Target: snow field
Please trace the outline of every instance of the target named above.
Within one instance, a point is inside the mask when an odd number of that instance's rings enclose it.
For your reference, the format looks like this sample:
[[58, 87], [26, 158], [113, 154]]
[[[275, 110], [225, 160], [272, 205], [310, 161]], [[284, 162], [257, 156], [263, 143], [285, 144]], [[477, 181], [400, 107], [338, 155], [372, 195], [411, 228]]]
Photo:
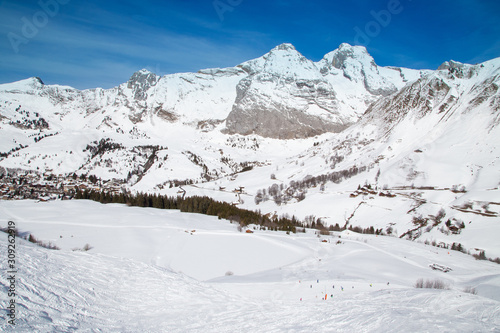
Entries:
[[[496, 264], [475, 260], [470, 256], [396, 238], [354, 234], [349, 232], [318, 238], [312, 231], [290, 235], [280, 232], [266, 232], [257, 230], [252, 234], [241, 233], [229, 222], [201, 215], [109, 204], [105, 205], [81, 200], [40, 203], [29, 201], [0, 202], [1, 226], [14, 219], [21, 233], [31, 232], [42, 241], [51, 241], [63, 249], [57, 251], [41, 248], [18, 238], [18, 332], [49, 331], [164, 332], [231, 332], [237, 330], [260, 332], [354, 331], [367, 332], [434, 331], [445, 327], [450, 331], [494, 331], [500, 329], [500, 268]], [[449, 290], [414, 289], [416, 278], [439, 279], [449, 285]], [[453, 268], [449, 273], [430, 270], [429, 263], [438, 263]], [[86, 242], [94, 247], [87, 252], [71, 251], [71, 247], [81, 247]], [[462, 291], [465, 286], [476, 287], [479, 295], [471, 295]], [[0, 236], [1, 252], [6, 252], [6, 236]], [[2, 331], [12, 331], [4, 320], [0, 325]], [[234, 269], [234, 275], [225, 276], [226, 267]], [[210, 281], [198, 281], [216, 275]]]

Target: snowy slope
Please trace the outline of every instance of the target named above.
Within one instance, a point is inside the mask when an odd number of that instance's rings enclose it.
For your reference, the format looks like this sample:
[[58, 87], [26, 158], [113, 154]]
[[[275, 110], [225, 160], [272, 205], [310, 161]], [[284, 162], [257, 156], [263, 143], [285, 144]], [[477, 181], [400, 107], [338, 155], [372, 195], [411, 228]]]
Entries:
[[336, 50], [326, 55], [321, 61], [314, 63], [304, 57], [290, 44], [281, 44], [262, 57], [238, 65], [249, 73], [249, 77], [239, 82], [237, 87], [238, 95], [232, 110], [227, 119], [228, 132], [246, 134], [254, 133], [268, 137], [290, 138], [307, 137], [327, 132], [338, 132], [357, 121], [368, 105], [382, 95], [393, 93], [407, 82], [418, 78], [431, 72], [394, 68], [385, 68], [377, 66], [364, 47], [352, 46], [344, 43]]
[[452, 187], [452, 185], [463, 186], [467, 189], [496, 189], [500, 183], [499, 164], [500, 153], [496, 144], [500, 138], [499, 117], [499, 98], [498, 87], [500, 76], [500, 61], [496, 59], [479, 65], [464, 65], [461, 70], [443, 69], [407, 85], [396, 94], [381, 99], [369, 107], [361, 121], [344, 133], [340, 140], [353, 139], [348, 149], [357, 150], [352, 146], [366, 146], [350, 155], [351, 161], [363, 158], [365, 163], [376, 163], [381, 172], [378, 183], [393, 186], [412, 184], [416, 186]]
[[[330, 131], [339, 131], [356, 121], [370, 103], [380, 97], [380, 83], [400, 88], [407, 80], [422, 76], [425, 72], [403, 69], [397, 70], [377, 67], [364, 48], [342, 44], [335, 53], [347, 64], [338, 70], [338, 63], [332, 64], [333, 54], [328, 54], [322, 62], [315, 63], [305, 58], [291, 44], [282, 44], [261, 57], [230, 68], [201, 70], [196, 73], [180, 73], [160, 77], [146, 70], [141, 70], [133, 74], [128, 82], [107, 90], [98, 88], [81, 91], [66, 86], [44, 85], [42, 79], [34, 78], [0, 86], [0, 152], [8, 156], [0, 158], [0, 166], [13, 169], [21, 168], [43, 172], [50, 169], [56, 174], [83, 173], [96, 175], [105, 179], [117, 178], [125, 179], [130, 171], [142, 175], [148, 171], [143, 167], [147, 159], [143, 146], [159, 146], [173, 148], [173, 152], [164, 153], [161, 157], [169, 159], [168, 163], [157, 163], [154, 169], [159, 169], [158, 177], [167, 180], [200, 180], [222, 176], [241, 170], [240, 163], [266, 162], [268, 158], [279, 154], [267, 146], [284, 146], [262, 137], [285, 138], [304, 138]], [[92, 156], [86, 148], [97, 144], [103, 138], [123, 146], [106, 156]], [[207, 160], [210, 175], [204, 174], [203, 166], [193, 164], [185, 157], [188, 151]], [[303, 148], [304, 144], [290, 141], [284, 150], [292, 154]], [[214, 152], [222, 150], [229, 161], [222, 162], [220, 156], [204, 156], [206, 151]], [[221, 132], [247, 134], [255, 133], [261, 136], [247, 137], [221, 135]], [[144, 184], [143, 188], [151, 188], [164, 182]]]
[[[473, 255], [483, 251], [492, 259], [500, 256], [498, 241], [500, 209], [499, 120], [499, 58], [475, 66], [446, 61], [436, 72], [377, 66], [365, 48], [344, 44], [315, 63], [305, 58], [291, 44], [282, 44], [263, 56], [234, 67], [160, 76], [143, 70], [133, 74], [130, 80], [116, 88], [79, 91], [70, 87], [44, 85], [40, 79], [34, 78], [0, 86], [0, 173], [30, 170], [60, 174], [94, 175], [103, 179], [123, 179], [127, 189], [177, 195], [179, 190], [175, 183], [194, 183], [184, 188], [188, 195], [206, 195], [229, 202], [239, 200], [232, 189], [245, 186], [239, 206], [265, 213], [295, 215], [302, 220], [313, 215], [327, 225], [372, 227], [409, 239], [447, 245], [459, 244]], [[254, 199], [274, 185], [280, 190], [278, 200], [267, 194], [260, 203]], [[354, 192], [364, 184], [372, 186], [374, 193]]]
[[[200, 70], [196, 73], [180, 73], [160, 77], [146, 70], [141, 70], [133, 74], [129, 81], [111, 89], [104, 90], [99, 88], [79, 91], [70, 87], [44, 85], [40, 78], [33, 78], [10, 84], [0, 85], [0, 114], [9, 121], [15, 122], [24, 116], [19, 111], [37, 112], [47, 121], [50, 129], [97, 129], [107, 132], [129, 133], [138, 124], [148, 123], [161, 129], [165, 123], [181, 123], [204, 129], [210, 129], [229, 118], [227, 129], [231, 132], [246, 134], [253, 132], [270, 137], [280, 137], [269, 130], [269, 124], [253, 124], [255, 115], [246, 111], [265, 107], [279, 120], [285, 119], [296, 126], [307, 125], [314, 128], [295, 136], [309, 136], [332, 130], [336, 131], [357, 120], [369, 104], [379, 96], [402, 86], [403, 82], [420, 77], [425, 72], [406, 69], [379, 68], [364, 48], [342, 44], [335, 53], [343, 58], [342, 66], [337, 62], [333, 65], [331, 58], [336, 56], [329, 53], [320, 63], [314, 63], [304, 57], [290, 44], [281, 44], [262, 57], [241, 64], [235, 67]], [[283, 137], [296, 137], [289, 133], [293, 128], [283, 130]], [[245, 127], [241, 123], [248, 123]]]
[[[312, 233], [290, 235], [274, 232], [256, 231], [252, 234], [240, 233], [227, 221], [171, 211], [132, 208], [121, 205], [102, 205], [86, 201], [37, 203], [28, 201], [0, 202], [1, 215], [0, 226], [6, 226], [6, 220], [14, 220], [21, 233], [32, 233], [40, 239], [56, 243], [62, 250], [47, 250], [17, 238], [17, 303], [18, 307], [16, 332], [50, 331], [163, 332], [228, 332], [239, 330], [256, 332], [407, 331], [495, 331], [500, 329], [500, 268], [496, 264], [475, 260], [469, 256], [394, 238], [352, 234], [348, 232], [333, 236], [324, 236], [325, 244]], [[254, 262], [249, 258], [221, 257], [206, 248], [206, 244], [218, 244], [222, 238], [235, 240], [233, 245], [246, 239], [246, 251], [261, 259]], [[188, 276], [211, 267], [234, 267], [234, 276], [219, 273], [219, 278], [201, 282]], [[449, 290], [416, 289], [412, 286], [418, 278], [439, 279], [449, 286]], [[164, 262], [152, 260], [158, 256], [181, 260], [186, 274], [175, 272]], [[281, 247], [282, 251], [300, 254], [291, 261], [275, 261]], [[200, 255], [214, 255], [207, 264], [206, 258], [186, 256], [185, 247], [191, 247]], [[448, 273], [430, 270], [430, 263], [438, 263], [454, 269]], [[71, 247], [81, 247], [84, 242], [95, 246], [87, 252], [71, 251]], [[2, 233], [0, 239], [2, 253], [6, 253], [6, 235]], [[465, 287], [475, 287], [479, 295], [462, 292]], [[13, 331], [6, 322], [1, 321], [1, 331]], [[236, 266], [243, 261], [250, 270], [244, 271]], [[178, 244], [175, 250], [168, 250], [168, 244]], [[91, 216], [80, 211], [93, 211]], [[262, 246], [264, 240], [271, 248]]]
[[[445, 63], [440, 70], [409, 83], [394, 94], [383, 97], [370, 106], [359, 122], [337, 135], [328, 134], [315, 138], [313, 145], [301, 153], [241, 175], [234, 181], [225, 179], [188, 189], [188, 194], [210, 195], [221, 200], [230, 200], [227, 196], [213, 191], [220, 185], [230, 188], [246, 186], [245, 206], [250, 209], [260, 209], [264, 212], [288, 213], [302, 219], [309, 215], [321, 218], [325, 225], [373, 227], [415, 240], [448, 244], [459, 243], [474, 255], [483, 250], [492, 258], [500, 257], [500, 248], [496, 240], [500, 232], [498, 221], [500, 217], [500, 152], [496, 143], [500, 140], [498, 94], [500, 61], [497, 59], [476, 65]], [[277, 204], [272, 196], [257, 205], [254, 199], [257, 194], [269, 189], [273, 184], [282, 187], [279, 197], [286, 202]], [[350, 177], [344, 177], [336, 183], [325, 177], [354, 167], [365, 170]], [[356, 189], [368, 183], [373, 187], [374, 193], [355, 193]], [[315, 177], [318, 181], [300, 188], [296, 184]], [[442, 208], [445, 215], [438, 221], [434, 220]], [[422, 225], [415, 225], [415, 218], [423, 220]], [[305, 200], [298, 202], [299, 194], [304, 194]], [[395, 197], [379, 196], [391, 192]]]
[[[401, 88], [407, 83], [418, 79], [432, 72], [428, 70], [414, 70], [396, 67], [383, 67], [377, 66], [374, 60], [363, 46], [352, 46], [344, 42], [335, 50], [325, 55], [323, 59], [316, 63], [322, 74], [330, 83], [333, 87], [340, 87], [335, 91], [339, 94], [338, 98], [342, 104], [343, 112], [354, 115], [361, 115], [371, 103], [378, 99], [379, 96], [386, 96], [395, 92]], [[371, 94], [359, 94], [363, 89]]]

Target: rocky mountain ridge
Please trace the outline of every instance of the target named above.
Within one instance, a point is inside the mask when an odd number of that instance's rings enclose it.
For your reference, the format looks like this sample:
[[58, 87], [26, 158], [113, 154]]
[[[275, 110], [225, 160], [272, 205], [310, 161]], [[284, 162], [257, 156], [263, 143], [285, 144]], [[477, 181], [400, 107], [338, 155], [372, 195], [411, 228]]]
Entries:
[[[327, 132], [339, 132], [358, 120], [370, 103], [399, 89], [407, 82], [420, 77], [430, 72], [377, 66], [364, 47], [343, 44], [316, 63], [305, 58], [290, 44], [281, 44], [263, 56], [243, 63], [235, 67], [200, 70], [196, 73], [183, 73], [159, 76], [146, 70], [141, 70], [133, 74], [129, 81], [111, 89], [92, 89], [80, 91], [69, 87], [43, 85], [42, 81], [34, 78], [12, 84], [0, 85], [5, 100], [16, 100], [15, 96], [26, 94], [32, 97], [31, 104], [44, 105], [45, 112], [58, 113], [63, 116], [71, 112], [73, 117], [79, 114], [92, 119], [91, 127], [105, 126], [116, 129], [126, 130], [141, 122], [178, 122], [208, 129], [225, 122], [225, 132], [245, 135], [254, 133], [260, 136], [285, 139], [309, 137]], [[1, 113], [8, 117], [9, 111], [4, 109]]]
[[[263, 56], [235, 67], [169, 75], [161, 77], [145, 70], [134, 73], [129, 81], [112, 89], [77, 90], [70, 87], [45, 85], [41, 79], [33, 78], [0, 86], [0, 175], [2, 179], [31, 179], [29, 185], [37, 189], [77, 186], [89, 178], [113, 191], [149, 192], [171, 195], [206, 196], [274, 216], [285, 214], [312, 221], [320, 219], [325, 226], [353, 227], [357, 230], [382, 230], [387, 234], [433, 243], [484, 251], [490, 256], [498, 256], [499, 250], [490, 239], [496, 230], [492, 223], [500, 214], [500, 151], [497, 143], [500, 139], [500, 58], [475, 65], [446, 61], [437, 71], [421, 71], [377, 66], [364, 48], [344, 44], [318, 62], [307, 60], [291, 45], [285, 43]], [[6, 196], [20, 197], [23, 193], [6, 184]], [[75, 184], [56, 183], [61, 179], [71, 182]]]
[[[45, 171], [94, 175], [107, 179], [116, 178], [145, 190], [163, 187], [176, 182], [206, 182], [255, 167], [277, 163], [283, 159], [312, 155], [310, 171], [296, 170], [286, 177], [293, 179], [327, 172], [334, 163], [317, 161], [314, 156], [323, 156], [325, 161], [343, 159], [336, 167], [349, 168], [362, 162], [366, 168], [391, 160], [399, 175], [389, 183], [406, 186], [408, 181], [434, 186], [433, 170], [420, 170], [414, 162], [423, 158], [407, 155], [451, 131], [465, 131], [461, 123], [466, 119], [472, 124], [481, 121], [463, 144], [472, 150], [475, 145], [488, 145], [488, 141], [494, 141], [499, 121], [499, 99], [498, 94], [500, 61], [496, 59], [475, 66], [446, 61], [437, 71], [419, 71], [400, 68], [377, 66], [365, 48], [343, 44], [316, 63], [306, 59], [290, 44], [282, 44], [263, 56], [230, 68], [201, 70], [197, 73], [181, 73], [160, 77], [146, 70], [135, 72], [128, 82], [111, 89], [98, 88], [80, 91], [69, 87], [45, 84], [38, 77], [0, 86], [1, 154], [0, 166], [10, 169]], [[497, 164], [486, 155], [479, 153], [472, 158], [475, 170]], [[435, 154], [448, 153], [454, 149], [437, 149]], [[469, 164], [462, 161], [458, 178]], [[464, 183], [456, 180], [446, 186]], [[464, 137], [450, 135], [454, 141]], [[91, 155], [90, 147], [100, 153]], [[315, 146], [312, 151], [307, 150], [313, 142]], [[453, 153], [464, 154], [462, 150]]]

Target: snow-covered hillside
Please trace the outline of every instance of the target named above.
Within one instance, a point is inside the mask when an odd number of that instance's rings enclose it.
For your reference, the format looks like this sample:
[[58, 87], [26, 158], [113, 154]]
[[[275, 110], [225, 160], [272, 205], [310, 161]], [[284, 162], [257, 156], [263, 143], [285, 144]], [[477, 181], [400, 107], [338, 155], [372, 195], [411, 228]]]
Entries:
[[238, 65], [250, 75], [238, 83], [237, 96], [231, 112], [227, 118], [227, 128], [230, 133], [250, 134], [255, 133], [266, 137], [291, 138], [308, 137], [327, 132], [339, 132], [357, 120], [369, 104], [380, 96], [394, 92], [409, 80], [417, 79], [427, 72], [397, 68], [382, 68], [376, 65], [373, 59], [363, 47], [342, 44], [338, 49], [326, 55], [321, 61], [314, 63], [303, 56], [291, 44], [282, 44], [260, 58]]
[[[231, 196], [216, 190], [221, 186], [230, 189], [245, 186], [244, 207], [269, 212], [286, 213], [303, 219], [311, 215], [321, 219], [325, 225], [375, 227], [410, 239], [451, 245], [456, 242], [473, 254], [483, 250], [493, 258], [500, 257], [500, 251], [495, 238], [499, 236], [500, 198], [500, 152], [496, 143], [500, 140], [498, 93], [500, 61], [496, 59], [479, 65], [468, 65], [452, 62], [443, 64], [442, 69], [410, 83], [395, 93], [381, 98], [370, 106], [359, 122], [338, 134], [327, 134], [314, 138], [314, 143], [307, 150], [240, 175], [235, 179], [225, 178], [187, 188], [188, 194], [207, 195], [230, 202]], [[371, 188], [357, 190], [365, 185]]]
[[[97, 129], [107, 132], [130, 133], [142, 128], [147, 134], [148, 124], [161, 129], [168, 123], [185, 124], [200, 129], [209, 130], [220, 124], [230, 132], [243, 134], [256, 133], [267, 137], [286, 138], [305, 137], [333, 130], [337, 131], [356, 121], [370, 103], [428, 72], [396, 68], [384, 68], [377, 66], [365, 48], [343, 44], [317, 64], [303, 57], [291, 44], [282, 44], [261, 57], [233, 67], [201, 70], [196, 73], [173, 74], [160, 77], [146, 70], [141, 70], [133, 74], [128, 82], [107, 90], [99, 88], [81, 91], [69, 87], [44, 85], [40, 78], [32, 78], [10, 84], [0, 85], [0, 111], [5, 123], [11, 123], [22, 129], [42, 130], [41, 126], [29, 126], [25, 118], [44, 118], [52, 131], [61, 128], [84, 129]], [[273, 116], [275, 122], [263, 121], [262, 111]]]
[[[436, 71], [377, 66], [365, 48], [343, 44], [318, 62], [307, 60], [291, 44], [282, 44], [261, 57], [233, 67], [161, 76], [142, 70], [133, 74], [129, 81], [115, 88], [79, 91], [70, 87], [44, 85], [41, 79], [33, 78], [0, 86], [0, 189], [4, 198], [24, 198], [37, 191], [44, 198], [73, 193], [76, 188], [109, 191], [153, 192], [165, 195], [204, 195], [271, 216], [292, 215], [300, 220], [345, 228], [376, 230], [384, 234], [433, 245], [435, 251], [458, 249], [466, 254], [499, 258], [500, 178], [500, 123], [500, 58], [475, 65], [447, 61]], [[283, 248], [295, 252], [286, 247], [271, 245], [262, 240], [261, 245], [280, 257], [271, 265], [286, 265], [304, 258], [284, 255]], [[222, 272], [206, 269], [200, 279], [216, 278]], [[185, 256], [194, 254], [188, 245]], [[213, 240], [206, 237], [205, 245]]]
[[[143, 69], [134, 73], [128, 82], [107, 91], [99, 88], [81, 91], [66, 86], [44, 85], [40, 78], [32, 78], [9, 84], [0, 85], [0, 153], [0, 166], [66, 174], [73, 172], [96, 175], [104, 179], [127, 178], [129, 173], [136, 174], [131, 183], [141, 180], [149, 168], [144, 167], [149, 157], [158, 161], [150, 171], [160, 169], [156, 178], [164, 181], [145, 185], [150, 188], [168, 181], [192, 179], [196, 181], [216, 178], [242, 170], [248, 163], [269, 161], [269, 156], [298, 153], [305, 145], [296, 141], [281, 143], [263, 137], [282, 138], [303, 138], [331, 131], [340, 131], [357, 120], [370, 103], [428, 72], [377, 66], [365, 48], [344, 44], [316, 64], [305, 58], [291, 44], [282, 44], [261, 57], [230, 68], [201, 70], [197, 73], [181, 73], [160, 77]], [[116, 144], [112, 152], [100, 150], [96, 156], [90, 152], [104, 138]], [[150, 146], [164, 147], [155, 151], [144, 148]], [[199, 157], [200, 164], [193, 163], [193, 154]], [[302, 139], [308, 146], [312, 140]], [[237, 134], [258, 134], [243, 137]], [[221, 136], [221, 132], [234, 134]]]
[[[354, 234], [348, 231], [318, 238], [313, 230], [303, 234], [293, 234], [256, 230], [251, 234], [237, 231], [236, 225], [216, 218], [170, 211], [111, 204], [107, 205], [82, 200], [49, 202], [17, 201], [0, 201], [0, 226], [5, 227], [8, 220], [14, 221], [22, 236], [31, 233], [41, 240], [58, 245], [62, 250], [47, 250], [17, 237], [17, 320], [15, 332], [76, 331], [137, 332], [228, 332], [238, 330], [257, 332], [406, 331], [496, 331], [500, 329], [500, 266], [486, 261], [478, 261], [461, 253], [410, 242], [393, 237]], [[419, 278], [431, 281], [440, 280], [448, 289], [418, 289], [413, 286]], [[0, 233], [1, 253], [7, 253], [6, 234]], [[447, 273], [429, 268], [434, 263], [453, 269]], [[2, 331], [13, 330], [5, 320], [0, 325]], [[88, 252], [78, 251], [87, 243], [92, 247]], [[463, 291], [467, 288], [475, 288], [477, 296]], [[2, 289], [7, 290], [7, 284], [2, 276]]]

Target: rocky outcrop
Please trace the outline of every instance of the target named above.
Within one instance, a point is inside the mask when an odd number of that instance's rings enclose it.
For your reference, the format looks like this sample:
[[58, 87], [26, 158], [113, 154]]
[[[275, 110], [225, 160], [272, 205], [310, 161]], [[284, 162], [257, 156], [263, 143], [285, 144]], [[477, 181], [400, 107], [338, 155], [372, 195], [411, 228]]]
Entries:
[[[157, 124], [179, 122], [199, 128], [198, 124], [218, 124], [203, 127], [204, 131], [221, 129], [225, 124], [225, 133], [254, 134], [275, 138], [303, 138], [329, 132], [338, 132], [357, 121], [371, 104], [382, 97], [393, 94], [409, 82], [421, 78], [424, 72], [394, 67], [379, 67], [364, 47], [341, 44], [338, 49], [325, 55], [319, 62], [313, 62], [298, 52], [293, 45], [285, 43], [276, 47], [263, 56], [243, 63], [234, 67], [206, 69], [193, 73], [172, 74], [161, 77], [144, 69], [133, 74], [127, 82], [111, 89], [93, 89], [81, 91], [68, 87], [42, 85], [40, 78], [7, 85], [38, 98], [48, 98], [56, 113], [63, 117], [70, 114], [79, 113], [92, 120], [87, 126], [97, 128], [106, 120], [109, 127], [118, 126], [115, 130], [133, 130], [134, 126], [146, 122]], [[46, 101], [33, 101], [34, 105], [45, 105]]]
[[241, 68], [251, 74], [246, 78], [241, 80], [237, 86], [237, 96], [231, 111], [226, 120], [226, 128], [228, 133], [255, 134], [267, 137], [286, 139], [307, 137], [329, 132], [335, 132], [344, 129], [348, 120], [340, 114], [334, 89], [328, 81], [319, 72], [315, 64], [303, 56], [290, 44], [282, 44], [260, 58], [242, 64]]
[[133, 74], [127, 83], [127, 88], [132, 90], [133, 96], [135, 100], [139, 101], [143, 101], [147, 99], [147, 93], [150, 88], [156, 85], [159, 79], [157, 75], [144, 69], [143, 69]]

